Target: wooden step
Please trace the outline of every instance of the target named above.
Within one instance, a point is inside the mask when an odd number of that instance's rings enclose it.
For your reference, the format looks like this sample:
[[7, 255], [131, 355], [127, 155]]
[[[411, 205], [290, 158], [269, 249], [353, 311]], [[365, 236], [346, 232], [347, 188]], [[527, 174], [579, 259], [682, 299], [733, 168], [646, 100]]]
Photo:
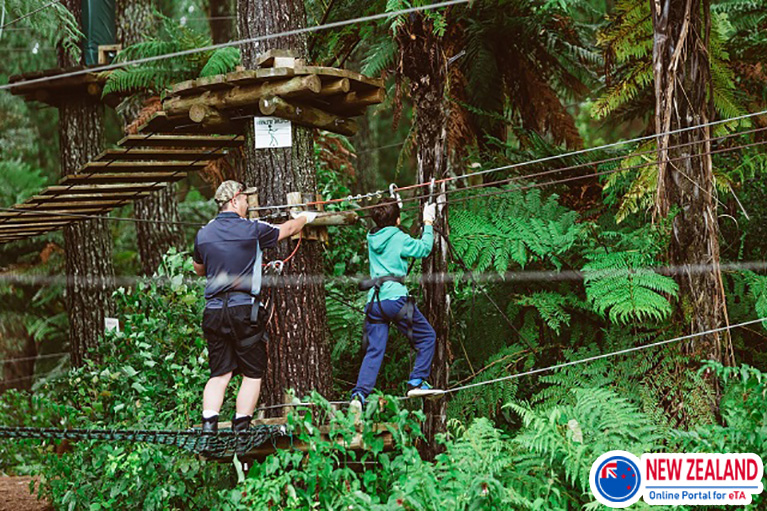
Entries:
[[184, 161], [203, 162], [221, 158], [225, 153], [211, 149], [148, 149], [128, 147], [123, 149], [110, 149], [99, 154], [93, 161], [111, 161], [115, 160], [128, 161], [154, 161], [158, 162], [177, 161], [177, 162]]
[[188, 148], [233, 148], [238, 147], [244, 143], [244, 136], [235, 136], [191, 135], [173, 135], [163, 134], [151, 135], [152, 136], [144, 135], [128, 135], [118, 142], [118, 145], [122, 147], [165, 147]]

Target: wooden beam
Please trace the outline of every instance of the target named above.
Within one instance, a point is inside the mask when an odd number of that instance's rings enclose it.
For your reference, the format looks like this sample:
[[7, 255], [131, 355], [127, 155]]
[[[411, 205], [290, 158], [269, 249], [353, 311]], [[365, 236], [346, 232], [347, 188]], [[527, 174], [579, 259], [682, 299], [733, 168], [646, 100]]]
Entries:
[[88, 200], [78, 200], [66, 202], [50, 201], [44, 201], [32, 203], [25, 203], [23, 206], [36, 210], [61, 210], [64, 208], [88, 208], [93, 207], [112, 208], [132, 202], [130, 198], [116, 199]]
[[200, 122], [193, 117], [192, 109], [199, 105], [211, 107], [220, 110], [248, 107], [255, 107], [261, 97], [274, 96], [280, 96], [284, 98], [297, 97], [307, 97], [320, 94], [323, 89], [322, 83], [319, 77], [315, 75], [307, 75], [284, 80], [265, 82], [253, 85], [235, 87], [231, 89], [214, 92], [206, 91], [199, 95], [175, 96], [163, 102], [163, 109], [169, 116], [184, 115], [188, 112], [191, 119], [196, 122]]
[[256, 66], [260, 68], [294, 67], [295, 61], [296, 60], [295, 55], [291, 50], [285, 49], [270, 49], [256, 57]]
[[348, 225], [353, 225], [360, 219], [357, 213], [353, 211], [337, 211], [333, 212], [320, 212], [316, 218], [309, 227], [331, 226]]
[[211, 85], [220, 84], [222, 88], [227, 88], [235, 86], [250, 85], [266, 80], [288, 77], [294, 75], [294, 69], [286, 67], [280, 67], [278, 68], [265, 68], [253, 70], [236, 71], [225, 75], [220, 75], [181, 82], [173, 86], [170, 94], [171, 96], [182, 95], [195, 94], [207, 89], [212, 88]]
[[0, 223], [0, 233], [6, 233], [9, 231], [23, 229], [31, 229], [48, 227], [55, 228], [59, 228], [69, 224], [77, 220], [73, 219], [70, 221], [41, 222], [35, 223]]
[[114, 160], [133, 161], [207, 161], [220, 158], [227, 153], [209, 149], [140, 149], [132, 148], [110, 149], [99, 154], [93, 161], [110, 161]]
[[114, 160], [109, 162], [101, 161], [89, 162], [81, 168], [78, 174], [84, 174], [108, 172], [110, 173], [129, 172], [135, 173], [142, 172], [185, 171], [194, 171], [203, 169], [207, 164], [207, 162], [175, 162], [171, 161], [165, 162], [143, 161], [118, 161]]
[[262, 114], [267, 116], [271, 115], [289, 120], [303, 126], [323, 129], [329, 131], [349, 136], [354, 135], [357, 131], [357, 125], [355, 121], [334, 115], [314, 107], [291, 104], [284, 100], [278, 97], [262, 98], [259, 103], [259, 109]]
[[318, 95], [325, 97], [348, 93], [350, 90], [350, 80], [347, 78], [339, 78], [323, 82], [321, 90]]
[[383, 80], [379, 78], [371, 78], [361, 74], [349, 70], [336, 68], [315, 66], [296, 66], [293, 71], [295, 75], [314, 74], [322, 76], [345, 78], [351, 79], [352, 90], [356, 90], [360, 88], [383, 88], [384, 84]]
[[98, 173], [91, 175], [69, 175], [60, 183], [64, 185], [73, 184], [99, 184], [122, 183], [150, 183], [173, 182], [186, 178], [187, 172], [166, 172], [118, 173]]
[[235, 137], [227, 136], [189, 135], [173, 135], [159, 134], [147, 137], [146, 135], [128, 135], [119, 141], [118, 145], [124, 147], [171, 147], [194, 148], [233, 148], [241, 146], [244, 141], [244, 136], [239, 136]]
[[198, 103], [191, 106], [190, 110], [188, 112], [189, 119], [194, 122], [208, 126], [218, 126], [231, 123], [227, 116], [221, 113], [217, 108], [207, 105]]
[[358, 92], [354, 91], [347, 94], [331, 104], [331, 108], [343, 111], [356, 110], [372, 105], [382, 103], [385, 99], [385, 93], [384, 89], [374, 89], [374, 90], [362, 92]]
[[144, 197], [151, 194], [151, 191], [139, 191], [135, 192], [119, 192], [97, 193], [78, 193], [71, 194], [67, 193], [59, 194], [50, 194], [36, 195], [27, 200], [27, 203], [75, 200], [80, 200], [123, 199], [131, 199]]
[[121, 192], [156, 191], [167, 186], [165, 182], [159, 183], [123, 183], [101, 184], [94, 184], [80, 183], [67, 186], [59, 185], [50, 186], [41, 192], [43, 194], [58, 194], [62, 193], [79, 194]]

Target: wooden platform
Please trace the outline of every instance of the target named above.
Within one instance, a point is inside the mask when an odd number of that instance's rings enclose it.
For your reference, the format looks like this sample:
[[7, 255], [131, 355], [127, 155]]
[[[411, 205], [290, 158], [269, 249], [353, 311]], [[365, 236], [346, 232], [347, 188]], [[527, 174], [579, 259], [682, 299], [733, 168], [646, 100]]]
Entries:
[[[121, 98], [117, 94], [112, 94], [102, 97], [103, 87], [108, 76], [103, 73], [86, 73], [73, 76], [60, 77], [63, 75], [75, 71], [79, 71], [87, 69], [84, 65], [64, 68], [59, 67], [41, 71], [14, 75], [9, 78], [10, 90], [12, 94], [22, 96], [28, 101], [38, 101], [49, 105], [58, 107], [65, 100], [74, 96], [85, 94], [96, 97], [108, 105], [114, 107], [120, 102]], [[30, 80], [38, 80], [44, 79], [36, 83], [13, 86], [13, 84]]]
[[182, 82], [172, 87], [163, 101], [163, 109], [142, 128], [142, 132], [179, 130], [190, 133], [228, 132], [242, 132], [245, 119], [254, 116], [273, 116], [290, 120], [298, 125], [330, 131], [345, 135], [353, 135], [357, 130], [356, 122], [351, 118], [365, 114], [366, 108], [385, 101], [384, 80], [368, 77], [350, 70], [306, 65], [301, 59], [293, 58], [289, 52], [273, 49], [259, 57], [260, 67], [254, 70], [245, 70]]

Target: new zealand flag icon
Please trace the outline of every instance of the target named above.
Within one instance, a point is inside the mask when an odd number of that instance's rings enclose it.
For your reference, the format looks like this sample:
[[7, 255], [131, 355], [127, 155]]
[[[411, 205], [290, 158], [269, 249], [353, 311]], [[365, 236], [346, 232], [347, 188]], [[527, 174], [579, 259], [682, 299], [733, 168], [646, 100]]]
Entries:
[[623, 502], [630, 499], [636, 494], [640, 487], [641, 477], [637, 465], [631, 460], [622, 456], [613, 456], [604, 460], [598, 467], [595, 476], [595, 486], [597, 490], [606, 500], [617, 503]]

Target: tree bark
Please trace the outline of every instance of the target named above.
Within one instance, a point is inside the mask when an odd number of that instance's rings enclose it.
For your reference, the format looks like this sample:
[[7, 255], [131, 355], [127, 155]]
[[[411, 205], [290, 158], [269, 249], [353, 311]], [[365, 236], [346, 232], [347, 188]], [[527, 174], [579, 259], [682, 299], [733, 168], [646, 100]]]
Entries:
[[[430, 21], [418, 15], [410, 17], [410, 23], [397, 34], [400, 50], [402, 74], [410, 80], [410, 94], [415, 106], [417, 161], [417, 182], [428, 182], [433, 178], [439, 179], [445, 177], [447, 172], [447, 138], [448, 112], [444, 99], [446, 76], [441, 40], [435, 35]], [[448, 212], [445, 193], [445, 182], [436, 191], [438, 202], [438, 212], [435, 224], [435, 240], [431, 255], [423, 262], [422, 271], [424, 280], [422, 284], [424, 299], [423, 307], [425, 315], [436, 331], [437, 339], [431, 381], [436, 388], [447, 388], [450, 356], [449, 341], [450, 287], [444, 276], [447, 271], [448, 247], [441, 233], [448, 235]], [[432, 459], [438, 452], [439, 447], [436, 441], [436, 434], [446, 431], [446, 399], [433, 401], [424, 400], [424, 411], [427, 417], [424, 426], [425, 441], [419, 450], [428, 459]]]
[[[713, 172], [710, 152], [709, 127], [658, 136], [659, 171], [655, 212], [656, 221], [674, 213], [669, 263], [686, 268], [695, 265], [711, 265], [711, 272], [681, 271], [676, 277], [680, 290], [682, 320], [688, 333], [697, 333], [717, 328], [727, 321], [726, 303], [719, 265], [719, 233]], [[656, 102], [655, 127], [659, 134], [708, 122], [713, 114], [710, 68], [707, 49], [710, 29], [709, 0], [651, 0], [654, 31], [653, 64]], [[691, 340], [684, 346], [687, 352], [698, 357], [729, 363], [733, 362], [732, 348], [729, 334], [714, 333]], [[675, 150], [669, 147], [689, 143]]]
[[[64, 228], [67, 282], [65, 302], [69, 320], [70, 348], [73, 366], [80, 366], [86, 358], [95, 356], [88, 351], [96, 347], [100, 336], [104, 330], [104, 318], [113, 313], [112, 293], [115, 287], [112, 254], [112, 238], [107, 219], [77, 221]], [[91, 96], [83, 92], [78, 95], [70, 95], [60, 108], [59, 126], [60, 138], [60, 155], [62, 175], [77, 174], [80, 168], [103, 150], [105, 145], [104, 126], [104, 108], [98, 97]], [[77, 21], [81, 25], [82, 12], [80, 0], [63, 0], [63, 4], [74, 14]], [[79, 64], [59, 49], [59, 65], [65, 67]]]
[[[328, 347], [321, 247], [318, 242], [303, 240], [299, 249], [285, 268], [284, 275], [298, 280], [287, 285], [282, 282], [269, 291], [275, 312], [269, 327], [270, 341], [268, 346], [269, 364], [265, 378], [264, 405], [281, 403], [285, 389], [294, 388], [300, 397], [314, 389], [327, 396], [331, 388], [331, 376], [330, 351]], [[293, 125], [293, 144], [291, 148], [256, 150], [252, 123], [248, 123], [245, 147], [245, 182], [258, 188], [259, 200], [262, 205], [285, 204], [288, 192], [314, 193], [316, 189], [316, 177], [312, 130]], [[237, 11], [239, 38], [248, 38], [304, 27], [306, 18], [303, 2], [299, 0], [238, 0]], [[301, 35], [248, 44], [241, 48], [245, 68], [255, 68], [256, 55], [272, 48], [290, 49], [298, 57], [306, 56], [306, 39]], [[295, 249], [296, 241], [284, 241], [267, 253], [269, 260], [284, 259]]]
[[[182, 250], [184, 244], [182, 228], [171, 223], [136, 222], [137, 242], [142, 274], [151, 276], [160, 265], [163, 256], [172, 246]], [[156, 28], [156, 22], [153, 12], [153, 0], [118, 0], [116, 6], [116, 32], [117, 40], [124, 48], [137, 43], [151, 35]], [[134, 202], [134, 218], [162, 222], [179, 222], [179, 217], [175, 183], [169, 183], [166, 187]], [[123, 124], [123, 131], [128, 135], [128, 127], [139, 115], [146, 97], [142, 94], [126, 99], [117, 109]]]

